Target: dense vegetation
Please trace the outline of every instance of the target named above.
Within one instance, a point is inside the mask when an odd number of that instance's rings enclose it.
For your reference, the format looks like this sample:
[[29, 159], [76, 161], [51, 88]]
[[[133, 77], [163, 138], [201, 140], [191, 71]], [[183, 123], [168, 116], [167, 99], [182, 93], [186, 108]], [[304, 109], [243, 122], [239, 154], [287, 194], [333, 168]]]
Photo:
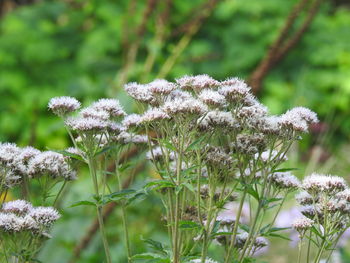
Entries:
[[[85, 104], [102, 97], [117, 97], [127, 112], [138, 110], [122, 88], [123, 84], [132, 81], [145, 83], [159, 77], [171, 80], [186, 74], [208, 74], [219, 80], [235, 75], [248, 80], [276, 41], [296, 3], [305, 3], [295, 23], [288, 30], [289, 36], [295, 36], [310, 12], [313, 1], [244, 0], [142, 1], [131, 0], [111, 1], [82, 1], [5, 1], [1, 2], [0, 41], [0, 92], [1, 98], [0, 141], [16, 142], [20, 145], [32, 145], [42, 150], [70, 147], [69, 139], [59, 120], [47, 111], [47, 103], [51, 97], [64, 95], [76, 97]], [[269, 107], [273, 114], [279, 114], [294, 106], [306, 106], [317, 112], [321, 123], [312, 128], [311, 136], [302, 141], [302, 155], [297, 149], [290, 160], [290, 165], [295, 166], [301, 160], [311, 160], [306, 167], [309, 173], [319, 158], [326, 164], [321, 168], [328, 172], [332, 168], [347, 176], [348, 161], [345, 155], [350, 129], [349, 110], [350, 94], [350, 7], [347, 1], [323, 0], [310, 24], [295, 45], [280, 59], [271, 66], [257, 91], [260, 100]], [[75, 201], [87, 199], [86, 187], [90, 187], [90, 179], [83, 167], [80, 172], [79, 183], [73, 183], [61, 205], [65, 208], [63, 216], [51, 234], [56, 236], [42, 251], [41, 258], [43, 262], [57, 262], [68, 261], [74, 248], [78, 259], [71, 262], [101, 262], [100, 255], [96, 252], [102, 249], [100, 239], [91, 234], [84, 246], [80, 239], [86, 236], [92, 220], [85, 215], [91, 215], [90, 208], [65, 209]], [[161, 202], [151, 195], [140, 205], [130, 206], [131, 233], [137, 252], [147, 250], [140, 236], [164, 240], [166, 229], [160, 228]], [[138, 188], [149, 175], [156, 176], [151, 166], [142, 167], [144, 156], [135, 156], [132, 161], [140, 164], [133, 186]], [[120, 211], [116, 208], [107, 220], [108, 233], [113, 241], [121, 241], [122, 229], [113, 227], [113, 223], [120, 218]], [[122, 242], [112, 242], [118, 244], [111, 251], [122, 263], [125, 255]], [[321, 149], [315, 156], [307, 150], [311, 148]], [[15, 197], [19, 194], [14, 190], [8, 197]], [[299, 176], [304, 175], [304, 168], [297, 172]]]

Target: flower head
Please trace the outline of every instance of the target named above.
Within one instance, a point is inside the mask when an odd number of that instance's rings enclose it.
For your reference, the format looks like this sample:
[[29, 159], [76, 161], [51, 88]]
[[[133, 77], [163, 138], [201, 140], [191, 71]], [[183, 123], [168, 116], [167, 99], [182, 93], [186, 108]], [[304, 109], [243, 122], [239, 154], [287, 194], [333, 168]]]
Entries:
[[2, 207], [2, 211], [8, 213], [13, 213], [19, 215], [27, 214], [33, 207], [32, 206], [30, 203], [24, 200], [15, 200], [13, 201], [5, 202]]
[[269, 176], [269, 180], [280, 189], [285, 189], [294, 190], [299, 188], [301, 184], [299, 180], [293, 175], [289, 172], [276, 172], [270, 175]]
[[205, 103], [210, 106], [214, 106], [219, 107], [225, 105], [226, 102], [225, 97], [215, 90], [206, 89], [202, 91], [201, 91], [199, 95], [198, 96], [199, 99]]
[[305, 178], [303, 181], [302, 185], [303, 189], [311, 193], [314, 192], [338, 192], [342, 191], [347, 188], [347, 185], [344, 179], [340, 177], [336, 176], [326, 175], [314, 173]]
[[125, 85], [124, 88], [127, 93], [136, 100], [143, 103], [148, 103], [152, 104], [155, 102], [155, 98], [154, 98], [152, 93], [147, 85], [142, 85], [135, 82], [133, 82]]
[[72, 97], [62, 96], [64, 97], [55, 97], [50, 100], [48, 106], [48, 108], [52, 110], [55, 114], [60, 116], [64, 116], [75, 111], [80, 108], [81, 104], [78, 100]]
[[176, 80], [176, 82], [180, 87], [182, 89], [199, 91], [208, 88], [214, 88], [219, 87], [220, 83], [207, 75], [203, 74], [204, 75], [190, 76], [185, 76]]
[[52, 224], [60, 218], [60, 215], [57, 210], [52, 207], [35, 207], [30, 211], [29, 216], [31, 216], [35, 221], [44, 226], [47, 227], [51, 226]]
[[308, 218], [304, 216], [299, 218], [298, 218], [292, 223], [292, 227], [298, 231], [299, 232], [304, 231], [310, 228], [311, 228], [314, 223], [314, 220]]
[[96, 110], [99, 111], [107, 112], [112, 118], [116, 117], [125, 116], [126, 114], [123, 109], [118, 100], [114, 99], [107, 99], [103, 98], [105, 99], [101, 99], [94, 103], [93, 103], [91, 107]]
[[315, 113], [308, 109], [303, 107], [297, 107], [288, 111], [280, 117], [280, 124], [284, 127], [290, 128], [295, 131], [300, 132], [307, 132], [308, 130], [308, 125], [313, 123], [317, 123], [318, 119], [316, 113]]
[[67, 162], [65, 157], [61, 154], [54, 152], [50, 151], [46, 151], [39, 154], [29, 161], [29, 173], [31, 177], [37, 176], [48, 175], [54, 178], [62, 178], [66, 180], [72, 180], [76, 178], [76, 172], [71, 169]]
[[166, 95], [170, 93], [174, 90], [176, 89], [176, 85], [163, 79], [157, 79], [147, 84], [148, 90], [155, 94]]

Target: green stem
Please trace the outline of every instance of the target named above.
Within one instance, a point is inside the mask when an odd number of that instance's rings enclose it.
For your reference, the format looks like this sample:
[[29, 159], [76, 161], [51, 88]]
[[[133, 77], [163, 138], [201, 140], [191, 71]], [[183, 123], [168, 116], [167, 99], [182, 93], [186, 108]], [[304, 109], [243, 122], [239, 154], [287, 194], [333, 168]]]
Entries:
[[319, 250], [319, 252], [318, 252], [314, 263], [319, 263], [321, 259], [322, 254], [326, 243], [325, 238], [322, 242], [321, 248]]
[[206, 225], [204, 232], [203, 242], [202, 251], [201, 263], [205, 263], [206, 258], [207, 254], [208, 246], [208, 240], [210, 233], [210, 226], [212, 218], [212, 212], [213, 204], [212, 206], [214, 196], [213, 193], [214, 191], [211, 189], [209, 196], [209, 207], [207, 220]]
[[58, 200], [66, 185], [67, 181], [65, 180], [60, 189], [57, 195], [56, 196], [55, 200], [54, 200], [53, 204], [54, 208]]
[[[180, 193], [176, 193], [175, 204], [175, 219], [174, 232], [175, 230], [173, 243], [174, 245], [174, 253], [173, 257], [174, 257], [173, 263], [179, 263], [180, 261], [180, 252], [179, 254], [180, 248], [179, 249], [180, 244], [178, 238], [179, 240], [179, 231], [180, 211]], [[177, 186], [179, 186], [181, 182], [182, 159], [184, 141], [181, 137], [180, 145], [178, 153], [177, 163], [176, 180]]]
[[300, 240], [298, 244], [298, 261], [296, 262], [300, 263], [302, 250], [302, 238], [300, 238]]
[[[106, 234], [102, 213], [102, 207], [98, 206], [96, 207], [97, 211], [97, 215], [101, 234], [106, 257], [107, 263], [112, 263], [109, 247]], [[99, 193], [97, 176], [93, 158], [89, 157], [88, 162], [88, 163], [90, 174], [92, 178], [96, 196], [99, 197]]]
[[[126, 212], [125, 205], [123, 201], [122, 200], [121, 206], [122, 214], [122, 218], [124, 231], [124, 235], [125, 243], [127, 251], [128, 263], [132, 262], [131, 261], [131, 257], [132, 255], [130, 245], [128, 229]], [[117, 179], [119, 187], [119, 191], [123, 190], [122, 189], [122, 185], [120, 175], [118, 168], [118, 163], [116, 163], [116, 171]]]
[[239, 221], [241, 214], [243, 206], [247, 192], [246, 188], [243, 193], [243, 195], [239, 205], [239, 209], [238, 209], [235, 221], [234, 228], [232, 234], [231, 240], [230, 243], [226, 257], [225, 261], [223, 262], [228, 263], [229, 263], [231, 256], [231, 252], [233, 249], [235, 241], [237, 234], [238, 227], [239, 223]]

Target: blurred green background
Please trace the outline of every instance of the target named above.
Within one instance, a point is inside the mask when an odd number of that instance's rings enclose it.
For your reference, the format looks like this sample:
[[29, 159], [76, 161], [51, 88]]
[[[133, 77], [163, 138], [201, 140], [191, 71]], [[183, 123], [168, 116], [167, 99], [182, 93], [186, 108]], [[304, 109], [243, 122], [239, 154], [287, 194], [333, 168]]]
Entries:
[[[50, 97], [65, 95], [76, 97], [85, 104], [102, 97], [118, 97], [128, 113], [135, 110], [132, 100], [124, 93], [122, 85], [130, 81], [147, 82], [159, 77], [171, 80], [186, 74], [208, 74], [219, 80], [234, 76], [250, 80], [257, 95], [270, 109], [271, 113], [278, 114], [294, 106], [306, 106], [318, 113], [321, 121], [299, 145], [291, 150], [289, 165], [302, 168], [298, 171], [300, 177], [314, 170], [333, 173], [348, 177], [350, 165], [349, 145], [350, 125], [350, 3], [346, 0], [193, 0], [189, 1], [179, 0], [50, 0], [1, 0], [0, 8], [0, 141], [10, 141], [23, 145], [32, 145], [40, 149], [61, 149], [70, 145], [61, 121], [46, 110]], [[88, 208], [67, 208], [73, 201], [85, 199], [89, 194], [90, 180], [82, 168], [80, 179], [72, 184], [62, 204], [64, 216], [53, 232], [54, 237], [42, 251], [40, 259], [44, 262], [57, 263], [68, 262], [71, 258], [73, 249], [78, 245], [93, 220], [93, 210]], [[141, 238], [154, 238], [164, 242], [166, 237], [161, 216], [161, 205], [156, 196], [150, 196], [141, 204], [130, 206], [130, 225], [135, 252], [146, 251]], [[115, 262], [125, 262], [119, 209], [115, 209], [107, 221]], [[103, 255], [99, 235], [93, 237], [77, 259], [69, 262], [102, 262]], [[281, 250], [280, 245], [272, 247], [273, 257], [266, 257], [268, 262], [294, 262], [287, 258], [294, 253], [285, 243]], [[131, 187], [138, 188], [153, 173], [149, 166], [139, 172]], [[252, 77], [266, 61], [270, 63], [257, 84]], [[282, 52], [280, 57], [269, 57], [269, 49], [275, 54]], [[283, 35], [282, 30], [289, 21], [293, 22]], [[142, 154], [132, 161], [143, 162]]]

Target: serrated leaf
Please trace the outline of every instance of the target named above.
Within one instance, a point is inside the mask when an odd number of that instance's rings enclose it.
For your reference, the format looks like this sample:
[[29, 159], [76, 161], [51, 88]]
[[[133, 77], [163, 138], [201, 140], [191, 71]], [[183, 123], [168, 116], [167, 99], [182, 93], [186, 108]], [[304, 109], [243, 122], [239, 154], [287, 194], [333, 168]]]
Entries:
[[151, 190], [155, 190], [165, 188], [174, 188], [175, 186], [171, 181], [165, 180], [156, 180], [158, 181], [153, 181], [146, 184], [143, 188], [147, 190], [147, 189], [151, 188]]
[[143, 239], [141, 240], [148, 244], [151, 248], [166, 255], [167, 255], [167, 252], [166, 252], [164, 247], [163, 244], [157, 241], [150, 239]]

